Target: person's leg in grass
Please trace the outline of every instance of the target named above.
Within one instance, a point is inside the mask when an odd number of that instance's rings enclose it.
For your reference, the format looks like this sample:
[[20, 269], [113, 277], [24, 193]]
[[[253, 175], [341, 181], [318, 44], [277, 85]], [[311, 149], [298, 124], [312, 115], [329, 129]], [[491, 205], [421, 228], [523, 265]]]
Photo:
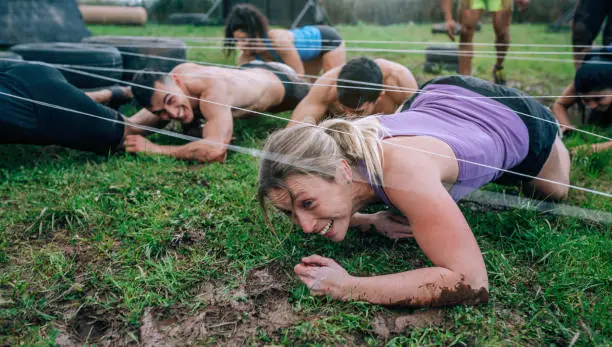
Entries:
[[[0, 89], [5, 93], [0, 100], [0, 117], [0, 130], [0, 143], [13, 143], [43, 145], [58, 145], [75, 149], [103, 154], [113, 151], [119, 147], [125, 134], [122, 115], [117, 112], [94, 101], [79, 89], [68, 83], [58, 70], [48, 65], [26, 64], [17, 64], [3, 72], [3, 76], [0, 80]], [[34, 102], [12, 97], [12, 95], [33, 100]]]
[[[546, 199], [558, 201], [566, 199], [568, 194], [569, 188], [564, 185], [569, 185], [570, 181], [570, 164], [571, 162], [568, 150], [563, 143], [560, 137], [557, 136], [554, 142], [547, 160], [537, 176], [537, 177], [548, 181], [544, 181], [535, 179], [530, 181], [524, 186], [524, 190], [527, 194], [534, 195], [542, 199]], [[557, 183], [565, 184], [562, 185]]]
[[[346, 51], [344, 42], [337, 30], [329, 26], [321, 25], [316, 27], [320, 33], [320, 53], [318, 57], [314, 59], [306, 61], [303, 61], [305, 74], [318, 77], [322, 69], [324, 73], [336, 67], [344, 65], [346, 62]], [[316, 78], [311, 77], [309, 82], [314, 82]]]
[[497, 56], [496, 64], [493, 69], [493, 78], [495, 83], [505, 85], [506, 83], [506, 79], [504, 71], [504, 63], [507, 52], [509, 48], [510, 38], [510, 26], [512, 18], [512, 9], [502, 9], [493, 13], [493, 26], [496, 38], [495, 40]]
[[313, 77], [303, 77], [310, 83], [314, 83], [317, 79], [320, 73], [323, 68], [323, 65], [322, 58], [318, 58], [310, 61], [304, 61], [303, 64], [305, 72], [305, 75], [311, 76]]
[[321, 25], [322, 26], [317, 26], [321, 34], [321, 59], [324, 73], [336, 67], [344, 65], [347, 61], [346, 56], [345, 42], [339, 32], [333, 27]]
[[466, 75], [470, 76], [472, 73], [473, 45], [473, 39], [477, 24], [484, 10], [485, 9], [473, 9], [470, 7], [464, 6], [466, 2], [469, 3], [469, 1], [464, 1], [460, 13], [460, 23], [462, 27], [460, 35], [460, 46], [459, 67], [459, 73], [462, 75]]
[[96, 90], [90, 91], [85, 92], [85, 94], [95, 101], [99, 103], [104, 104], [114, 109], [116, 109], [120, 106], [127, 103], [133, 99], [133, 96], [130, 87], [112, 86]]
[[574, 61], [575, 69], [578, 70], [582, 64], [585, 57], [596, 37], [597, 37], [606, 18], [611, 18], [612, 12], [612, 5], [609, 1], [593, 0], [579, 0], [575, 12], [572, 24], [572, 40], [574, 55]]
[[309, 77], [308, 80], [312, 83], [314, 83], [321, 72], [322, 69], [324, 73], [334, 68], [335, 67], [344, 65], [346, 62], [346, 55], [345, 46], [342, 42], [341, 45], [335, 49], [324, 54], [319, 58], [309, 61], [304, 62], [304, 68], [307, 75], [316, 76], [314, 77]]
[[346, 53], [345, 44], [343, 41], [338, 47], [333, 50], [326, 53], [322, 56], [323, 71], [326, 72], [336, 67], [344, 65], [346, 62]]

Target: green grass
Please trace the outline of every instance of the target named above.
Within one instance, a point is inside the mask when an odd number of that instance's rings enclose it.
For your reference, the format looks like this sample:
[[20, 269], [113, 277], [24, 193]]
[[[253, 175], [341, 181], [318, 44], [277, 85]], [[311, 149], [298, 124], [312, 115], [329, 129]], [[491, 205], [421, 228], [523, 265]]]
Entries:
[[[0, 173], [0, 345], [52, 345], [66, 340], [89, 344], [130, 344], [148, 338], [139, 332], [149, 310], [159, 317], [157, 323], [184, 329], [163, 334], [168, 338], [183, 335], [182, 345], [188, 341], [206, 344], [242, 341], [258, 344], [483, 345], [568, 345], [575, 337], [577, 345], [610, 345], [612, 341], [611, 305], [612, 245], [609, 225], [517, 209], [474, 209], [473, 203], [461, 206], [484, 254], [491, 284], [491, 302], [487, 305], [433, 310], [440, 315], [432, 325], [412, 325], [384, 337], [376, 334], [376, 317], [390, 319], [399, 314], [428, 315], [424, 312], [393, 310], [363, 303], [341, 303], [311, 296], [290, 271], [302, 256], [315, 253], [334, 258], [354, 275], [389, 274], [429, 264], [414, 241], [392, 242], [376, 235], [361, 236], [354, 232], [342, 244], [332, 244], [303, 234], [278, 215], [274, 217], [276, 236], [265, 225], [254, 198], [257, 169], [257, 159], [241, 154], [230, 154], [227, 164], [198, 165], [161, 157], [117, 155], [106, 158], [54, 147], [1, 146]], [[572, 77], [573, 67], [568, 63], [508, 60], [506, 73], [513, 84], [534, 95], [558, 95]], [[572, 180], [575, 184], [609, 192], [612, 177], [611, 152], [590, 156], [580, 153], [573, 158]], [[430, 35], [428, 25], [380, 27], [362, 26], [339, 28], [346, 39], [444, 41], [444, 37]], [[96, 35], [220, 36], [221, 29], [148, 25], [144, 27], [90, 27]], [[285, 125], [281, 120], [258, 118], [236, 122], [236, 145], [260, 148], [268, 133]], [[513, 43], [569, 43], [569, 36], [545, 33], [543, 26], [517, 25], [512, 27]], [[572, 190], [567, 204], [597, 210], [612, 211], [612, 200]], [[423, 54], [379, 54], [411, 67], [420, 83], [433, 76], [422, 74]], [[219, 50], [189, 50], [189, 59], [231, 64]], [[291, 304], [293, 318], [275, 326], [266, 319], [280, 310], [275, 298]], [[490, 79], [491, 59], [475, 59], [475, 76]], [[257, 288], [253, 270], [263, 267], [275, 276]], [[568, 147], [595, 142], [591, 137], [576, 135], [566, 139]], [[492, 30], [487, 26], [477, 36], [478, 42], [493, 42]], [[187, 327], [194, 322], [209, 329], [200, 336]], [[218, 309], [224, 314], [211, 318], [197, 318], [203, 312]], [[227, 337], [222, 331], [225, 321], [234, 325], [234, 335]], [[612, 130], [590, 129], [612, 137]], [[171, 141], [157, 136], [156, 141]], [[402, 46], [420, 49], [424, 46]]]

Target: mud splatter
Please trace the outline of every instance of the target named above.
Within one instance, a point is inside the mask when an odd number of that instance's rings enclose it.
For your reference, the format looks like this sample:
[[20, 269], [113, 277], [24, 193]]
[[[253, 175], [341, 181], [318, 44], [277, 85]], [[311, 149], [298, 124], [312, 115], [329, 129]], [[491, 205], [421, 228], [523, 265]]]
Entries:
[[78, 312], [75, 317], [71, 326], [71, 330], [73, 331], [74, 335], [79, 341], [91, 343], [97, 341], [106, 334], [110, 327], [110, 322], [107, 321], [103, 310], [95, 310], [91, 308], [85, 307]]
[[253, 270], [248, 274], [245, 286], [224, 294], [221, 286], [210, 282], [203, 284], [198, 298], [209, 306], [195, 312], [181, 313], [156, 309], [146, 311], [141, 320], [140, 334], [141, 342], [144, 346], [164, 346], [221, 343], [225, 345], [241, 345], [254, 338], [261, 329], [271, 334], [280, 329], [290, 327], [300, 320], [300, 316], [294, 312], [289, 300], [289, 296], [285, 288], [288, 282], [288, 277], [278, 263], [273, 264]]
[[487, 303], [489, 300], [489, 294], [487, 289], [483, 287], [476, 290], [470, 286], [463, 283], [459, 283], [453, 288], [442, 288], [441, 293], [438, 299], [433, 301], [431, 305], [433, 307], [453, 306], [458, 304], [471, 305], [482, 303]]
[[66, 321], [63, 323], [58, 323], [54, 325], [58, 332], [54, 341], [57, 346], [67, 347], [87, 345], [112, 346], [120, 345], [125, 346], [135, 344], [135, 341], [129, 337], [129, 328], [112, 317], [117, 317], [116, 313], [90, 307], [84, 307], [79, 310], [70, 310], [65, 314]]
[[384, 338], [389, 338], [393, 334], [401, 333], [408, 329], [422, 328], [426, 327], [443, 325], [445, 321], [444, 311], [437, 309], [429, 309], [431, 310], [417, 312], [410, 314], [394, 314], [388, 315], [380, 314], [375, 317], [372, 326], [376, 334]]
[[257, 295], [271, 289], [284, 290], [286, 289], [289, 282], [291, 281], [284, 269], [277, 261], [265, 267], [255, 269], [250, 272], [246, 279], [246, 289], [248, 294], [252, 296]]
[[[446, 287], [440, 288], [440, 294], [436, 297], [432, 299], [429, 303], [425, 304], [422, 299], [413, 297], [395, 303], [389, 302], [389, 306], [418, 308], [427, 306], [430, 307], [443, 307], [461, 305], [474, 305], [484, 303], [488, 303], [489, 299], [489, 294], [487, 288], [482, 287], [479, 289], [472, 289], [472, 287], [460, 281], [454, 288]], [[430, 289], [435, 290], [435, 288], [431, 288]]]

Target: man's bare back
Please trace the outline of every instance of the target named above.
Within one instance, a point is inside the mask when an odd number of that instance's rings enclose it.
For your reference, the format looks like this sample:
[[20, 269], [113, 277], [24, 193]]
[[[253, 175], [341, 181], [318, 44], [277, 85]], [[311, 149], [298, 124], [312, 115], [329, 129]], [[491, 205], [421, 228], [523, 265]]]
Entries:
[[[190, 97], [206, 100], [215, 103], [245, 109], [251, 111], [263, 112], [276, 105], [280, 104], [285, 94], [285, 89], [281, 80], [272, 72], [263, 68], [233, 69], [200, 66], [196, 64], [180, 64], [170, 74], [181, 76]], [[241, 117], [249, 112], [233, 108], [231, 112], [234, 117]]]
[[[348, 87], [358, 94], [359, 88], [372, 95], [374, 100], [370, 102], [359, 100], [354, 100], [355, 104], [362, 104], [355, 108], [342, 104], [338, 84], [342, 89], [343, 81], [341, 72], [344, 66], [335, 68], [326, 73], [317, 80], [306, 97], [295, 110], [291, 119], [297, 122], [318, 122], [327, 116], [333, 117], [338, 115], [357, 116], [365, 116], [375, 114], [389, 114], [393, 113], [418, 90], [418, 85], [410, 70], [399, 64], [383, 59], [377, 59], [369, 63], [375, 63], [382, 74], [382, 87], [377, 87], [380, 83], [370, 83], [366, 77], [362, 83], [357, 82]], [[361, 81], [361, 79], [353, 77], [351, 81]], [[355, 64], [355, 68], [359, 68], [359, 65]]]

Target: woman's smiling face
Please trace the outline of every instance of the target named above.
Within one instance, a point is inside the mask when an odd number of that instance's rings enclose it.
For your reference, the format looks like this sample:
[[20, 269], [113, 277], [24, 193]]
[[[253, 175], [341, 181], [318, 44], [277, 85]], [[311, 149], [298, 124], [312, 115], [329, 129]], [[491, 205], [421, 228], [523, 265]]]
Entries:
[[[330, 181], [315, 175], [291, 175], [284, 182], [288, 190], [279, 188], [272, 189], [268, 192], [267, 197], [275, 207], [291, 217], [294, 223], [299, 225], [305, 233], [315, 233], [336, 242], [342, 241], [346, 236], [354, 208], [352, 200], [351, 180], [341, 174], [336, 174], [336, 178]], [[290, 199], [292, 194], [294, 200]]]

